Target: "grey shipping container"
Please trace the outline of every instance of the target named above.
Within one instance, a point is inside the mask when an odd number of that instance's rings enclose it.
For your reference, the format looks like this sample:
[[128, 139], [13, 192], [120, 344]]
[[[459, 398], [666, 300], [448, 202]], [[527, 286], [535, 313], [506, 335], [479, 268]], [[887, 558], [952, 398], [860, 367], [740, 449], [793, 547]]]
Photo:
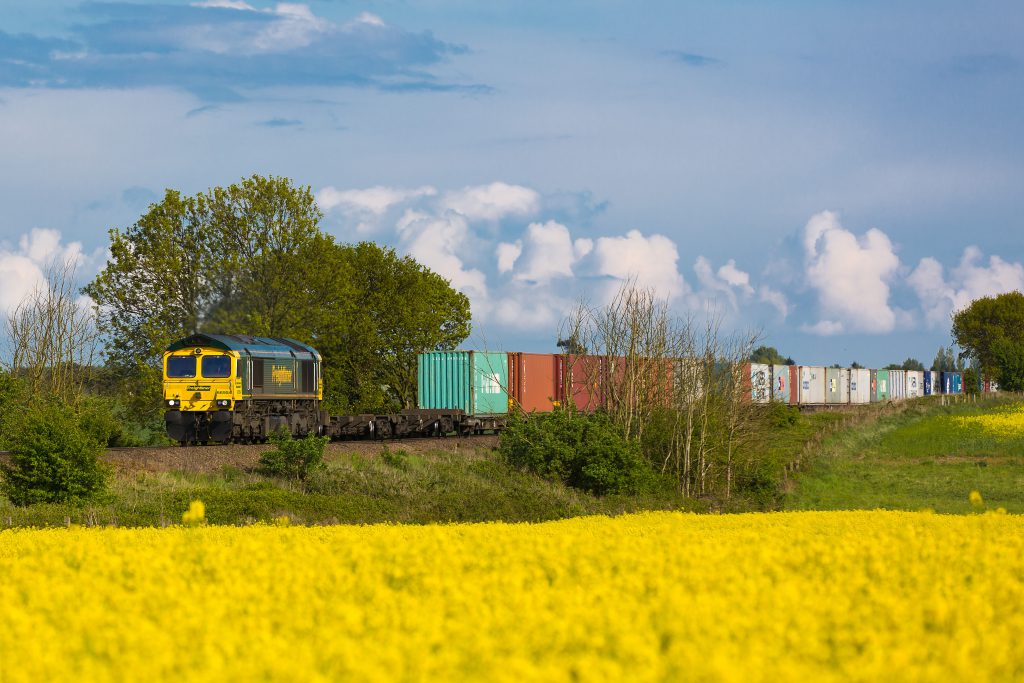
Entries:
[[924, 386], [924, 372], [920, 371], [907, 371], [907, 398], [911, 399], [923, 396]]
[[837, 404], [841, 402], [841, 381], [839, 368], [825, 368], [825, 402], [829, 404]]
[[826, 400], [825, 391], [826, 387], [825, 376], [825, 368], [820, 366], [800, 366], [798, 370], [800, 382], [798, 389], [799, 393], [799, 403], [802, 405], [810, 405], [825, 404]]
[[871, 402], [871, 370], [862, 368], [860, 369], [851, 369], [850, 396], [850, 402], [854, 404], [866, 404]]

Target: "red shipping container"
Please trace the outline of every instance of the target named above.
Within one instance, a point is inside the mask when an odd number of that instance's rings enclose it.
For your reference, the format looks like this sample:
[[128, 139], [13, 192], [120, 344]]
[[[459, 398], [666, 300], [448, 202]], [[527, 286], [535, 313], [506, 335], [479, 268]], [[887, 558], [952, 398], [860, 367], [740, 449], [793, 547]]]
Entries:
[[511, 352], [508, 355], [510, 407], [525, 412], [551, 412], [558, 395], [560, 358], [559, 354], [550, 354]]
[[597, 356], [562, 355], [557, 357], [559, 362], [557, 377], [558, 384], [556, 398], [563, 406], [571, 400], [579, 411], [590, 412], [604, 407], [605, 394], [603, 389], [607, 384], [607, 364], [604, 358]]

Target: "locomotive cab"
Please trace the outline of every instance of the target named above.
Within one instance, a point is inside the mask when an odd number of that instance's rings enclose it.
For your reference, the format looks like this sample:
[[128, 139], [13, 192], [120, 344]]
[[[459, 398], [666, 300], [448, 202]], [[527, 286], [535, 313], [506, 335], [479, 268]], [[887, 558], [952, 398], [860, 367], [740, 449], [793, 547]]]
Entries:
[[322, 422], [318, 404], [322, 399], [321, 357], [315, 349], [291, 339], [230, 335], [195, 334], [169, 345], [163, 356], [163, 397], [167, 435], [182, 444], [239, 441], [265, 441], [273, 432], [284, 429], [296, 436], [319, 432]]
[[232, 432], [232, 411], [237, 400], [241, 398], [241, 383], [237, 373], [238, 353], [198, 346], [169, 352], [164, 355], [164, 403], [167, 410], [165, 417], [169, 437], [180, 442], [201, 441], [228, 442]]

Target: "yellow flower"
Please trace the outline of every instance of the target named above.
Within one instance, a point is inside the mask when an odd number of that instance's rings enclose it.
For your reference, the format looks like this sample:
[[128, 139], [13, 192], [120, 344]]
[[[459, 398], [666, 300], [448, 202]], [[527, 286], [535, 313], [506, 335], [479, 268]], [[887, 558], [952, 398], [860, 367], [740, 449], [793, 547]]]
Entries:
[[203, 502], [199, 500], [196, 500], [191, 502], [189, 509], [182, 516], [183, 523], [187, 525], [197, 525], [205, 523], [205, 506]]
[[[1024, 517], [1014, 514], [946, 515], [883, 511], [713, 515], [651, 513], [528, 524], [387, 525], [316, 527], [293, 526], [37, 529], [0, 530], [0, 681], [14, 683], [73, 679], [85, 683], [131, 680], [400, 681], [592, 682], [729, 681], [1017, 680], [1024, 669], [1024, 649], [1017, 644], [1024, 629]], [[206, 512], [197, 500], [184, 515], [202, 519]]]
[[984, 504], [983, 499], [980, 493], [976, 490], [972, 490], [969, 495], [969, 499], [973, 507], [980, 507]]

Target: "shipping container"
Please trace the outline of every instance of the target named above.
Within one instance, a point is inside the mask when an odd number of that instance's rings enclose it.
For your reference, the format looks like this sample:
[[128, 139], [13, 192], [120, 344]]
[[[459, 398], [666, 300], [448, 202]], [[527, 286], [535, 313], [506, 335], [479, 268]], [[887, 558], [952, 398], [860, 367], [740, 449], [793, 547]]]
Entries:
[[825, 402], [829, 404], [837, 404], [841, 402], [840, 373], [840, 368], [825, 368]]
[[771, 377], [772, 385], [771, 396], [773, 401], [783, 402], [789, 404], [795, 402], [791, 392], [794, 384], [791, 378], [791, 372], [794, 366], [782, 365], [771, 365]]
[[426, 409], [462, 410], [469, 415], [494, 415], [507, 413], [509, 401], [508, 355], [504, 353], [470, 351], [425, 352], [418, 355], [418, 390], [419, 408]]
[[842, 368], [839, 370], [840, 374], [840, 404], [849, 404], [851, 400], [851, 391], [852, 371], [848, 368]]
[[906, 371], [902, 370], [889, 370], [890, 397], [892, 400], [901, 401], [906, 399]]
[[548, 354], [515, 352], [508, 354], [509, 390], [511, 405], [525, 412], [551, 412], [557, 402], [559, 368], [561, 356], [557, 354]]
[[745, 363], [744, 366], [744, 376], [746, 381], [749, 382], [749, 396], [752, 402], [757, 403], [768, 403], [771, 398], [771, 367], [766, 364]]
[[602, 356], [562, 355], [559, 360], [556, 394], [556, 399], [562, 405], [568, 405], [571, 400], [577, 409], [586, 413], [605, 408], [605, 389], [610, 379], [609, 364]]
[[874, 403], [878, 401], [877, 382], [877, 370], [871, 368], [870, 373], [870, 402]]
[[918, 398], [924, 395], [924, 377], [926, 373], [919, 371], [907, 371], [907, 398]]
[[875, 371], [875, 401], [882, 402], [888, 401], [890, 397], [889, 374], [888, 370], [880, 369]]
[[866, 404], [870, 403], [872, 399], [871, 384], [871, 371], [868, 369], [851, 369], [850, 398], [850, 402], [854, 404]]
[[963, 380], [962, 373], [958, 372], [942, 372], [944, 393], [955, 394], [963, 394]]
[[815, 405], [824, 404], [826, 396], [825, 368], [818, 366], [799, 366], [800, 381], [799, 390], [799, 403], [802, 405]]

